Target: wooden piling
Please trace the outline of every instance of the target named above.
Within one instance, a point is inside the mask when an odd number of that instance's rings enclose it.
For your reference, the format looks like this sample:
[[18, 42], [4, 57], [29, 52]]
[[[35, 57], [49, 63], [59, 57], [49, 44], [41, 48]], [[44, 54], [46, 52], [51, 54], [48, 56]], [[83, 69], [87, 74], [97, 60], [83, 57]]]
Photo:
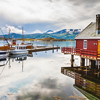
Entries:
[[91, 60], [91, 68], [95, 68], [96, 67], [95, 63], [97, 62], [93, 60]]
[[98, 70], [99, 68], [99, 60], [98, 62]]
[[89, 69], [91, 69], [91, 60], [89, 58]]
[[81, 58], [80, 65], [81, 67], [85, 66], [85, 58]]
[[71, 54], [71, 67], [73, 67], [74, 61], [74, 55]]

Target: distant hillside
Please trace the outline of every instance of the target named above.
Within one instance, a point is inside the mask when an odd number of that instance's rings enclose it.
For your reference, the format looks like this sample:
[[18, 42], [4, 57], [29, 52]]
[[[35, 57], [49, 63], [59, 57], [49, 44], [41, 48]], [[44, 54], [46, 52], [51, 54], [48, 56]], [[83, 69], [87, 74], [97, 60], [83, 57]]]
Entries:
[[46, 38], [39, 39], [37, 40], [48, 41], [67, 41], [64, 39], [57, 39], [50, 37]]
[[[53, 30], [48, 30], [48, 31], [42, 34], [40, 33], [36, 34], [38, 33], [34, 34], [24, 34], [24, 38], [32, 38], [39, 39], [51, 37], [51, 38], [60, 39], [74, 39], [76, 35], [80, 33], [80, 29], [72, 29], [66, 30], [68, 29], [64, 29], [56, 32], [51, 31]], [[10, 38], [14, 37], [15, 38], [22, 38], [22, 35], [20, 34], [15, 33], [11, 33], [10, 36]], [[9, 34], [7, 34], [6, 33], [5, 38], [9, 38]], [[0, 36], [4, 36], [2, 35], [0, 35]]]

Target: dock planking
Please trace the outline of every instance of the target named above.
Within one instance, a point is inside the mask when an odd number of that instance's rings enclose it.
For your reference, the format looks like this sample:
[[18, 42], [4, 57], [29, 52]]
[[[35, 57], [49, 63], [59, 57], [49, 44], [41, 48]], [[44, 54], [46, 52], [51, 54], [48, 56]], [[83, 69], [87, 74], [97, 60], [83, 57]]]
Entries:
[[28, 49], [27, 48], [28, 52], [33, 52], [44, 51], [57, 49], [60, 49], [60, 47], [55, 47], [43, 46], [36, 46], [38, 47], [34, 47], [33, 49]]

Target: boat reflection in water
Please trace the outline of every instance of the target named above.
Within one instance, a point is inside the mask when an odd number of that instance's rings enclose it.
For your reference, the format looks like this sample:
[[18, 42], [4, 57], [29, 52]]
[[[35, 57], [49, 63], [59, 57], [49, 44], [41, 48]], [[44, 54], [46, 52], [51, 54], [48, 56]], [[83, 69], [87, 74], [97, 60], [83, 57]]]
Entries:
[[0, 67], [5, 66], [3, 65], [7, 65], [6, 64], [7, 57], [5, 58], [1, 58], [0, 61]]
[[14, 63], [14, 60], [20, 62], [18, 63], [22, 62], [22, 71], [23, 73], [23, 68], [24, 60], [27, 60], [27, 54], [22, 54], [18, 55], [10, 55], [9, 58], [9, 69], [11, 67], [10, 62], [10, 60], [11, 58]]
[[7, 65], [8, 61], [7, 60], [7, 56], [2, 57], [4, 56], [0, 57], [0, 68], [3, 67], [0, 73], [0, 76], [4, 70], [6, 65]]
[[27, 59], [27, 54], [21, 54], [17, 55], [11, 55], [8, 57], [16, 60], [14, 61], [22, 61]]
[[75, 79], [75, 82], [74, 87], [87, 97], [89, 100], [100, 100], [100, 70], [94, 69], [89, 70], [78, 68], [80, 67], [72, 67], [74, 68], [70, 67], [62, 67], [61, 69], [61, 73], [63, 73], [63, 74]]

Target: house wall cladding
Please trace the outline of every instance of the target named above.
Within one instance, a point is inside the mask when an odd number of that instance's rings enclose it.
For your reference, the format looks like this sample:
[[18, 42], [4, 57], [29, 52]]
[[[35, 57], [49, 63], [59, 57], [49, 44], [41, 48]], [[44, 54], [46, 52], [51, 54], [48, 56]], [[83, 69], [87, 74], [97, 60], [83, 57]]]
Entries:
[[84, 43], [84, 40], [87, 40], [87, 50], [90, 50], [97, 51], [98, 47], [98, 40], [96, 39], [77, 39], [76, 42], [76, 48], [83, 49], [84, 49], [84, 45], [83, 47]]

